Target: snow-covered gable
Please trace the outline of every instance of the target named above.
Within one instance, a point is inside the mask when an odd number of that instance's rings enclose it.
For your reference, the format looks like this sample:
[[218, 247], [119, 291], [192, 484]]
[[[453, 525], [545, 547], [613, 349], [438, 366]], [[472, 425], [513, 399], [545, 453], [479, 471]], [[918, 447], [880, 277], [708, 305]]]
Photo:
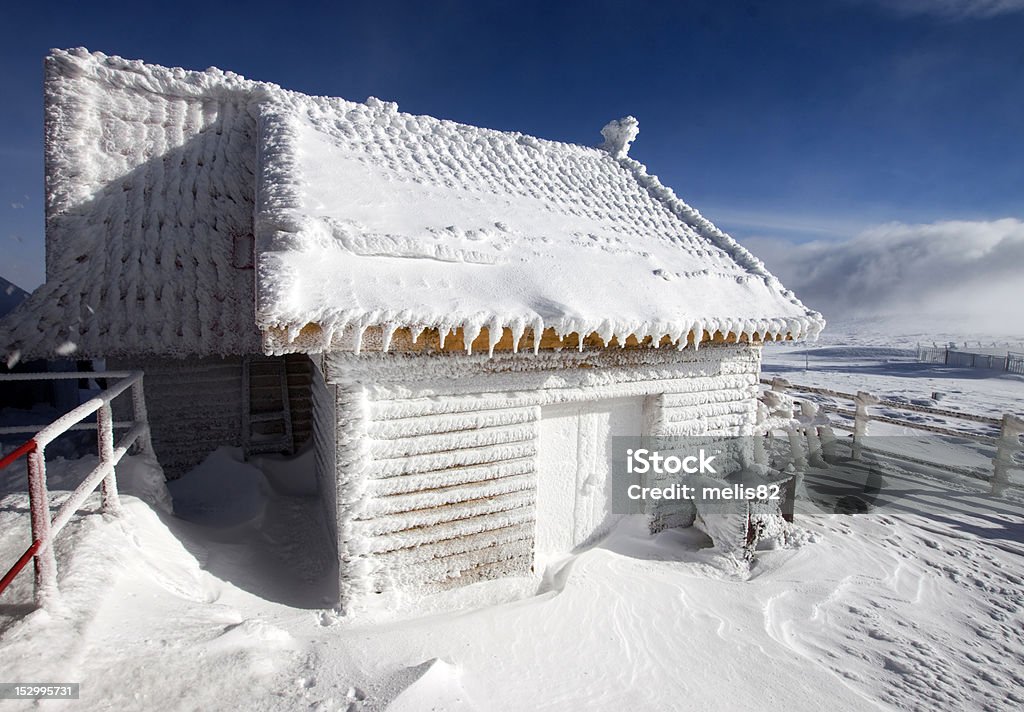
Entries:
[[364, 104], [300, 94], [213, 69], [200, 72], [161, 68], [81, 50], [55, 51], [46, 61], [47, 282], [0, 325], [8, 354], [169, 355], [247, 354], [261, 350], [279, 352], [358, 347], [367, 328], [386, 349], [394, 331], [461, 330], [466, 345], [486, 330], [492, 347], [504, 334], [517, 346], [523, 333], [585, 336], [624, 344], [627, 336], [684, 344], [717, 334], [738, 339], [797, 338], [816, 333], [824, 323], [778, 283], [757, 259], [685, 204], [626, 154], [638, 128], [632, 117], [606, 125], [602, 148], [589, 148], [401, 113], [394, 104], [371, 99]]
[[255, 324], [251, 254], [256, 158], [256, 124], [254, 106], [264, 86], [218, 70], [195, 72], [157, 67], [80, 50], [54, 51], [46, 60], [46, 283], [0, 324], [1, 348], [10, 357], [54, 354], [102, 356], [149, 353], [174, 356], [251, 353], [259, 350], [259, 334]]

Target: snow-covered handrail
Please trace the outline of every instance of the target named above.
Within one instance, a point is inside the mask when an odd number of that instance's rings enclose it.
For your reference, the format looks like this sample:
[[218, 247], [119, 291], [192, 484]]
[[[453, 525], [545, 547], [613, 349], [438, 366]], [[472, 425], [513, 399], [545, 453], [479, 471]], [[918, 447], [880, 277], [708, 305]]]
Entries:
[[[119, 378], [118, 382], [38, 431], [36, 435], [0, 461], [1, 470], [23, 455], [27, 457], [32, 538], [32, 544], [0, 581], [1, 594], [31, 559], [35, 559], [35, 598], [37, 605], [46, 606], [56, 603], [58, 596], [56, 561], [52, 545], [55, 537], [97, 486], [101, 487], [103, 512], [117, 515], [120, 511], [115, 466], [135, 443], [141, 452], [151, 452], [151, 440], [142, 387], [143, 371], [125, 372], [79, 373], [0, 374], [0, 381], [53, 380], [90, 377]], [[63, 433], [81, 428], [80, 423], [94, 412], [97, 416], [95, 426], [97, 433], [99, 463], [64, 502], [51, 521], [45, 467], [45, 447]], [[128, 389], [132, 389], [133, 421], [126, 424], [113, 422], [111, 402]], [[114, 429], [116, 425], [128, 425], [130, 429], [115, 446]]]

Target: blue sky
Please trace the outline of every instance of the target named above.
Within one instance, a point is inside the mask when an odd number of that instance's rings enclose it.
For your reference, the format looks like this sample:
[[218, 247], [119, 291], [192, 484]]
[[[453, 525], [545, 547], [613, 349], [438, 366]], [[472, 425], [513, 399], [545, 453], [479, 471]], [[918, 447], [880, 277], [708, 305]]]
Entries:
[[42, 281], [42, 60], [48, 48], [77, 46], [166, 65], [202, 69], [213, 65], [300, 91], [362, 100], [371, 95], [398, 102], [402, 110], [572, 142], [597, 144], [603, 123], [630, 113], [640, 120], [640, 135], [630, 152], [698, 209], [742, 241], [764, 238], [789, 241], [847, 240], [873, 226], [888, 222], [989, 221], [1024, 214], [1024, 0], [814, 0], [659, 2], [378, 2], [368, 3], [73, 3], [23, 3], [3, 10], [0, 51], [4, 82], [0, 137], [0, 274], [29, 289]]

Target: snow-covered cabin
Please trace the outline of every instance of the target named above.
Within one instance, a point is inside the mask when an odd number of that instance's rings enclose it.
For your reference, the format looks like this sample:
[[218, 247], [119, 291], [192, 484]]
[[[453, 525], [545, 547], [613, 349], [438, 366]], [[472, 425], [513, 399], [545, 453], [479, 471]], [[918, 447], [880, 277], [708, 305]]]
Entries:
[[[740, 245], [679, 199], [627, 153], [638, 123], [630, 117], [606, 125], [601, 147], [573, 145], [403, 113], [392, 103], [306, 96], [215, 69], [199, 72], [153, 66], [81, 50], [55, 51], [46, 59], [46, 283], [0, 325], [9, 356], [25, 358], [59, 353], [106, 359], [108, 366], [143, 368], [156, 453], [172, 477], [186, 471], [217, 445], [233, 442], [252, 452], [296, 449], [312, 433], [320, 489], [337, 546], [343, 600], [390, 589], [429, 589], [530, 571], [536, 561], [589, 541], [609, 526], [609, 442], [615, 434], [743, 434], [754, 426], [761, 344], [815, 334], [824, 324]], [[652, 526], [687, 524], [687, 512], [652, 513]]]

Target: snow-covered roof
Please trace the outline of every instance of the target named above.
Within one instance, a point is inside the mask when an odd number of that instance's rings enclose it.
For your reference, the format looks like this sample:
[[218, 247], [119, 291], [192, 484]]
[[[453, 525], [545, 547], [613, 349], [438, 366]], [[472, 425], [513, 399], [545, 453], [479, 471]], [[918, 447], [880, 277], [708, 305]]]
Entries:
[[75, 50], [54, 52], [47, 60], [47, 282], [2, 326], [12, 333], [11, 346], [33, 353], [71, 344], [90, 354], [142, 352], [175, 355], [256, 352], [261, 329], [267, 351], [320, 350], [373, 326], [388, 336], [396, 329], [463, 329], [469, 343], [485, 327], [495, 342], [504, 331], [612, 336], [668, 336], [685, 344], [687, 335], [707, 333], [754, 339], [815, 334], [824, 322], [768, 273], [761, 262], [678, 198], [626, 153], [638, 130], [632, 117], [607, 125], [598, 149], [401, 113], [393, 103], [310, 97], [215, 70], [202, 72], [168, 69]]

